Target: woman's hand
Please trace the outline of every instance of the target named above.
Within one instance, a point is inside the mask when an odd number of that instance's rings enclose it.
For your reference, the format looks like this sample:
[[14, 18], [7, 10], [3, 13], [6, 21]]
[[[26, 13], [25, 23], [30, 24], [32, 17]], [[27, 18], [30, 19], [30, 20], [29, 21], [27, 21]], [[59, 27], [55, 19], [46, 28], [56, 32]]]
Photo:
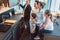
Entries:
[[42, 27], [39, 27], [39, 31], [40, 30], [44, 29], [43, 25]]

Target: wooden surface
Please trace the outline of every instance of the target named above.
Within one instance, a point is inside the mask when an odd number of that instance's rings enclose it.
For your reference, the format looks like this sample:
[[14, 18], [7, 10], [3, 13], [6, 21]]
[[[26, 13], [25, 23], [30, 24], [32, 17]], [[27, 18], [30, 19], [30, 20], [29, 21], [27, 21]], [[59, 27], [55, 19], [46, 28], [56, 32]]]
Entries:
[[[7, 29], [7, 32], [0, 32], [0, 40], [3, 40], [1, 39], [5, 38], [7, 38], [5, 37], [9, 35], [5, 35], [9, 32], [10, 29], [10, 27], [8, 31]], [[21, 19], [21, 15], [15, 15], [10, 18], [8, 19], [13, 20], [17, 20], [17, 23], [19, 19], [20, 20]], [[15, 24], [14, 22], [13, 26]], [[13, 27], [12, 25], [11, 29]]]
[[5, 23], [12, 23], [13, 24], [17, 22], [16, 20], [12, 20], [7, 19], [7, 20], [3, 22]]

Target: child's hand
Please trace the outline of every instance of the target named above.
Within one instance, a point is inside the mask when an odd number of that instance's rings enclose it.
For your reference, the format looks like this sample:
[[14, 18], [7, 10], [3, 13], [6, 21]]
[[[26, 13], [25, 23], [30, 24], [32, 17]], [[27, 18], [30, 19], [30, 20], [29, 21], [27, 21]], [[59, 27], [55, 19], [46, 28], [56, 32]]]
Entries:
[[32, 29], [31, 33], [34, 33], [35, 31], [35, 29]]

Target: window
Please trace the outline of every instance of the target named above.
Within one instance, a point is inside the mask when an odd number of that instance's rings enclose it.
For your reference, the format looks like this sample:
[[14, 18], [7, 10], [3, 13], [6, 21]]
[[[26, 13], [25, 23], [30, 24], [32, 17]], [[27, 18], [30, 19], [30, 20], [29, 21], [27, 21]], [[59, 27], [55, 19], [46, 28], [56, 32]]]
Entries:
[[[44, 8], [44, 10], [49, 9], [50, 9], [51, 3], [52, 0], [38, 0], [41, 1], [46, 3], [46, 4]], [[30, 4], [33, 8], [35, 0], [31, 0], [30, 3]], [[20, 0], [20, 3], [24, 5], [25, 4], [25, 0]]]
[[46, 3], [47, 3], [47, 0], [38, 0]]
[[33, 8], [34, 6], [34, 4], [35, 0], [31, 0], [31, 2], [30, 3]]
[[59, 12], [60, 14], [60, 0], [52, 0], [51, 6], [50, 10], [53, 12], [58, 13]]

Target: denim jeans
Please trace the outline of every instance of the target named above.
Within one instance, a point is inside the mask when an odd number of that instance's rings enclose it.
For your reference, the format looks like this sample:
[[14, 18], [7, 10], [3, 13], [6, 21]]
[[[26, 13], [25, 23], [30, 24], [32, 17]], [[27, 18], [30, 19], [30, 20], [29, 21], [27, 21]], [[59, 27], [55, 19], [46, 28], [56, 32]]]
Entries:
[[40, 32], [45, 33], [51, 33], [52, 31], [53, 30], [49, 30], [41, 29], [43, 30], [39, 30], [39, 34]]

